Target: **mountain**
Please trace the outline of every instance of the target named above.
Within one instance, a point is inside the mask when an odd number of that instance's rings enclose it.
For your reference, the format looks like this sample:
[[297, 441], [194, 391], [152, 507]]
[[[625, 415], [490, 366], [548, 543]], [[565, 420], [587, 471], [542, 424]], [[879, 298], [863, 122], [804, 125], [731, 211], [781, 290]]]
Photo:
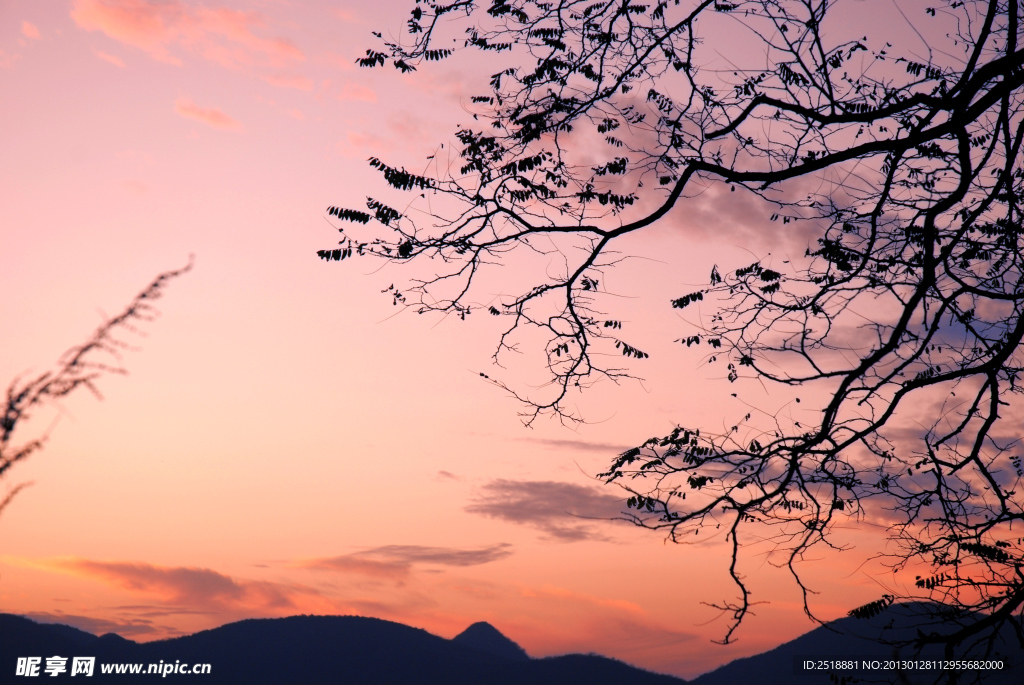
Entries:
[[[736, 660], [691, 681], [691, 685], [734, 685], [744, 683], [763, 685], [831, 685], [839, 681], [830, 677], [847, 678], [847, 683], [898, 683], [902, 685], [931, 685], [948, 682], [939, 670], [897, 670], [891, 667], [895, 661], [936, 661], [942, 659], [942, 648], [932, 644], [917, 652], [912, 646], [899, 648], [882, 643], [910, 643], [921, 632], [938, 632], [935, 615], [940, 609], [935, 605], [923, 603], [895, 604], [870, 619], [844, 618], [819, 627], [794, 640], [762, 654]], [[956, 659], [1002, 660], [1004, 669], [972, 673], [960, 683], [972, 683], [975, 673], [981, 673], [983, 685], [1019, 685], [1024, 682], [1024, 647], [1008, 629], [1000, 637], [992, 654], [986, 655], [980, 650], [957, 651]], [[826, 661], [856, 662], [856, 668], [806, 670], [805, 661], [820, 667]], [[942, 627], [950, 634], [964, 618], [949, 616]], [[878, 662], [878, 668], [863, 668], [865, 662]]]
[[526, 652], [517, 644], [499, 632], [496, 628], [485, 622], [478, 622], [471, 625], [464, 631], [452, 639], [452, 642], [477, 649], [498, 656], [514, 660], [523, 660], [529, 658]]
[[[451, 641], [419, 629], [379, 619], [350, 616], [299, 616], [276, 619], [249, 619], [187, 636], [141, 644], [111, 635], [100, 637], [67, 626], [37, 623], [19, 616], [0, 614], [0, 681], [9, 682], [15, 674], [19, 657], [41, 657], [40, 676], [50, 680], [44, 670], [47, 657], [96, 656], [95, 674], [84, 683], [185, 683], [213, 685], [311, 685], [344, 683], [354, 685], [684, 685], [684, 680], [639, 669], [618, 661], [594, 655], [571, 655], [531, 660], [521, 648], [487, 623], [475, 624]], [[174, 664], [211, 664], [210, 675], [145, 673], [149, 664], [170, 669]], [[102, 673], [102, 665], [141, 664], [141, 674]], [[70, 678], [70, 658], [60, 678]]]
[[[0, 682], [35, 682], [13, 677], [19, 657], [41, 657], [40, 676], [51, 682], [43, 671], [48, 657], [96, 656], [95, 674], [85, 683], [187, 683], [202, 685], [486, 685], [686, 685], [683, 680], [638, 669], [621, 662], [596, 655], [571, 655], [535, 659], [488, 623], [475, 623], [450, 641], [399, 623], [354, 616], [299, 616], [277, 619], [250, 619], [183, 637], [141, 644], [110, 634], [99, 637], [69, 626], [37, 623], [19, 616], [0, 614]], [[694, 685], [830, 685], [837, 682], [888, 683], [935, 685], [943, 674], [936, 670], [898, 671], [884, 668], [886, 660], [940, 660], [941, 649], [932, 645], [919, 653], [908, 647], [897, 649], [878, 641], [909, 642], [921, 631], [935, 631], [935, 605], [900, 603], [869, 619], [842, 618], [767, 652], [731, 662], [690, 682]], [[1024, 682], [1024, 647], [1008, 631], [989, 656], [968, 652], [957, 657], [1004, 661], [1004, 669], [984, 672], [983, 685], [1019, 685]], [[171, 668], [176, 664], [211, 664], [210, 675], [144, 673], [149, 664]], [[807, 671], [802, 664], [826, 660], [856, 661], [857, 669]], [[143, 673], [134, 675], [101, 672], [103, 664], [140, 664]], [[951, 631], [963, 620], [949, 615], [945, 624]], [[863, 669], [864, 662], [879, 661], [879, 669]]]

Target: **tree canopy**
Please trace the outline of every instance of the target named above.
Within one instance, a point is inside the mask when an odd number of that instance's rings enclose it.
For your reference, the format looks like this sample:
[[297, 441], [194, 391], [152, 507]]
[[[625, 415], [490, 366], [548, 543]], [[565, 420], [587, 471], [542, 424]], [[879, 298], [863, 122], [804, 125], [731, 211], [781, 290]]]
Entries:
[[[431, 62], [479, 53], [478, 63], [500, 66], [468, 104], [473, 120], [455, 130], [455, 150], [435, 156], [424, 175], [371, 158], [387, 185], [410, 196], [399, 203], [367, 198], [365, 208], [330, 207], [342, 230], [340, 246], [318, 252], [328, 262], [360, 255], [427, 262], [435, 276], [388, 289], [396, 304], [465, 317], [477, 311], [507, 319], [497, 359], [537, 332], [543, 333], [550, 383], [532, 392], [500, 378], [488, 379], [525, 402], [527, 422], [546, 413], [578, 421], [567, 400], [597, 379], [626, 377], [649, 355], [627, 339], [627, 327], [602, 315], [603, 273], [621, 257], [611, 248], [618, 238], [671, 219], [712, 183], [760, 198], [774, 231], [799, 227], [816, 235], [802, 259], [708, 268], [707, 284], [664, 304], [668, 307], [712, 309], [680, 340], [725, 368], [730, 383], [753, 377], [772, 387], [813, 387], [825, 398], [814, 422], [746, 416], [725, 434], [685, 423], [616, 457], [601, 478], [627, 487], [631, 520], [680, 540], [711, 524], [728, 532], [737, 597], [718, 604], [731, 618], [727, 643], [751, 607], [749, 589], [738, 565], [746, 543], [768, 536], [808, 598], [798, 563], [814, 545], [835, 545], [837, 523], [874, 517], [890, 527], [889, 563], [916, 575], [917, 595], [976, 618], [920, 634], [918, 644], [941, 643], [952, 653], [1011, 625], [1020, 637], [1024, 587], [1024, 495], [1019, 426], [1024, 314], [1024, 249], [1021, 220], [1024, 56], [1018, 3], [1013, 0], [940, 0], [896, 5], [906, 24], [882, 39], [854, 27], [877, 4], [800, 0], [713, 1], [465, 0], [447, 4], [417, 0], [402, 34], [357, 60], [361, 66], [416, 71]], [[522, 256], [544, 255], [544, 264], [518, 292], [480, 303], [480, 274]], [[892, 602], [896, 592], [851, 613], [870, 616]]]

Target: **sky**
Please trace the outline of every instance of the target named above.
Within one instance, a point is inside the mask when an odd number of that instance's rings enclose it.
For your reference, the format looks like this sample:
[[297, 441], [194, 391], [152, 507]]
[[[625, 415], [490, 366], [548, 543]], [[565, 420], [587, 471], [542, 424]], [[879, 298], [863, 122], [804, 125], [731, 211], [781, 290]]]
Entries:
[[[770, 232], [757, 210], [737, 199], [711, 212], [723, 189], [709, 189], [699, 203], [618, 247], [634, 258], [607, 274], [607, 286], [622, 295], [623, 317], [652, 359], [633, 369], [644, 382], [599, 385], [578, 401], [589, 422], [572, 428], [547, 420], [524, 428], [516, 401], [482, 380], [496, 341], [493, 321], [419, 317], [396, 308], [383, 290], [415, 273], [370, 261], [323, 263], [315, 255], [338, 240], [325, 209], [383, 191], [365, 162], [371, 154], [416, 171], [453, 133], [469, 97], [486, 79], [473, 64], [453, 60], [413, 75], [357, 69], [355, 59], [374, 45], [371, 30], [399, 30], [409, 8], [404, 0], [322, 2], [291, 0], [6, 0], [0, 3], [0, 328], [0, 381], [43, 373], [158, 274], [194, 261], [194, 269], [169, 285], [157, 320], [143, 326], [120, 361], [130, 373], [101, 380], [102, 401], [84, 392], [35, 417], [21, 437], [49, 436], [45, 449], [11, 471], [0, 492], [29, 481], [0, 518], [0, 610], [144, 641], [194, 632], [244, 618], [310, 613], [375, 615], [452, 637], [475, 621], [488, 621], [535, 656], [592, 651], [687, 678], [812, 630], [794, 585], [755, 544], [741, 567], [759, 603], [730, 646], [714, 645], [728, 625], [707, 603], [731, 599], [726, 546], [715, 534], [682, 546], [615, 520], [625, 495], [593, 479], [616, 454], [680, 423], [717, 425], [740, 410], [720, 376], [675, 340], [687, 322], [667, 304], [705, 280], [713, 264], [742, 266], [773, 251], [803, 253], [802, 236]], [[870, 561], [884, 532], [865, 524], [841, 532], [851, 551], [820, 554], [804, 564], [817, 616], [829, 620], [876, 598], [895, 580]], [[782, 407], [788, 400], [768, 393], [759, 400]]]

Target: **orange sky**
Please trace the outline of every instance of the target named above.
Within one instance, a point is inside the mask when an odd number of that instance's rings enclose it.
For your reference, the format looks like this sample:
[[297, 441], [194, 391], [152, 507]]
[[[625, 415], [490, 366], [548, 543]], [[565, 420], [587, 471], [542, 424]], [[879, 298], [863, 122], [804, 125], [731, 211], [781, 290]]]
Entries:
[[[513, 400], [481, 381], [495, 341], [493, 321], [443, 321], [399, 314], [380, 291], [410, 272], [369, 262], [322, 264], [314, 253], [337, 240], [324, 208], [382, 191], [364, 163], [372, 153], [413, 169], [450, 136], [479, 74], [455, 60], [411, 77], [357, 70], [353, 62], [370, 44], [370, 30], [401, 26], [406, 2], [79, 0], [45, 3], [15, 0], [0, 4], [0, 237], [1, 380], [44, 370], [161, 271], [180, 267], [195, 253], [195, 269], [171, 285], [157, 320], [124, 358], [131, 375], [104, 379], [102, 403], [85, 393], [34, 419], [30, 432], [52, 431], [47, 448], [13, 471], [0, 491], [33, 480], [0, 518], [0, 610], [147, 641], [247, 617], [351, 612], [395, 620], [451, 637], [476, 620], [488, 620], [535, 656], [590, 650], [686, 678], [811, 630], [792, 583], [756, 548], [743, 564], [760, 605], [732, 647], [710, 645], [726, 628], [717, 612], [700, 603], [732, 598], [720, 537], [674, 547], [653, 533], [579, 516], [614, 516], [621, 494], [592, 480], [616, 453], [681, 423], [717, 426], [742, 409], [695, 352], [671, 343], [686, 327], [667, 302], [705, 280], [712, 264], [740, 266], [772, 252], [802, 254], [804, 237], [770, 234], [758, 208], [710, 190], [682, 214], [619, 248], [644, 257], [607, 274], [607, 285], [624, 296], [621, 315], [652, 358], [633, 368], [645, 382], [596, 388], [579, 403], [591, 423], [572, 430], [549, 421], [523, 429]], [[879, 597], [890, 577], [863, 563], [878, 542], [877, 530], [848, 533], [857, 550], [809, 561], [806, 568], [823, 619]], [[751, 396], [776, 409], [788, 401], [751, 387]]]

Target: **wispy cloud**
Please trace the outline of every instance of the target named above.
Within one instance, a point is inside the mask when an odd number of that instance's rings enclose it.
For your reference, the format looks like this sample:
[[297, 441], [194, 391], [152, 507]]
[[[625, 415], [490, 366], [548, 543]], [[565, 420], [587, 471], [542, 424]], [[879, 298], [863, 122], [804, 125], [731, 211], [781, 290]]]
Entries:
[[321, 56], [321, 60], [333, 68], [342, 71], [356, 71], [355, 59], [351, 54], [340, 54], [332, 52], [326, 52]]
[[71, 612], [38, 613], [27, 615], [35, 620], [71, 624], [93, 633], [113, 632], [126, 636], [138, 636], [145, 640], [167, 638], [182, 634], [184, 626], [208, 627], [246, 618], [294, 615], [298, 613], [351, 613], [358, 611], [352, 604], [333, 595], [330, 591], [296, 583], [236, 578], [208, 568], [156, 565], [142, 562], [93, 560], [80, 558], [32, 559], [5, 557], [4, 562], [67, 575], [103, 584], [132, 601], [114, 605], [77, 607]]
[[515, 481], [499, 479], [485, 485], [474, 502], [465, 507], [466, 511], [521, 524], [531, 525], [540, 529], [554, 538], [569, 542], [603, 537], [592, 526], [582, 523], [587, 519], [611, 519], [619, 515], [623, 506], [621, 499], [589, 487], [569, 483], [549, 481]]
[[557, 449], [562, 449], [576, 451], [585, 451], [613, 455], [620, 454], [631, 446], [618, 445], [578, 440], [555, 439], [524, 437], [517, 437], [516, 441], [528, 442], [545, 446]]
[[699, 639], [697, 634], [669, 627], [653, 617], [624, 615], [620, 612], [609, 611], [597, 620], [582, 622], [571, 637], [563, 635], [552, 641], [562, 642], [559, 651], [578, 651], [591, 650], [609, 656], [627, 660], [660, 670], [680, 670], [699, 657], [700, 652], [706, 652], [706, 642]]
[[96, 635], [102, 635], [108, 633], [115, 633], [124, 637], [149, 635], [157, 631], [148, 619], [130, 619], [123, 621], [110, 620], [62, 613], [38, 612], [20, 614], [25, 617], [40, 623], [54, 623], [72, 626]]
[[377, 102], [377, 93], [370, 87], [356, 83], [346, 83], [338, 94], [337, 99], [343, 101], [360, 101], [372, 103]]
[[175, 112], [184, 117], [193, 119], [222, 130], [238, 130], [242, 128], [241, 124], [218, 108], [205, 108], [197, 105], [187, 98], [179, 98], [175, 104]]
[[94, 54], [100, 59], [116, 66], [120, 68], [125, 68], [125, 63], [119, 58], [101, 51], [95, 50]]
[[314, 85], [311, 79], [297, 74], [284, 73], [284, 74], [279, 73], [277, 74], [267, 74], [261, 77], [266, 82], [276, 87], [297, 89], [298, 90], [309, 91], [313, 90]]
[[354, 13], [347, 9], [337, 8], [333, 8], [331, 13], [340, 20], [347, 23], [351, 23], [362, 24], [366, 22], [355, 15]]
[[310, 560], [302, 563], [303, 567], [354, 573], [376, 577], [393, 579], [406, 577], [415, 564], [423, 564], [456, 567], [465, 567], [486, 564], [502, 559], [512, 554], [509, 543], [502, 543], [488, 547], [473, 549], [466, 549], [412, 545], [392, 545], [375, 548], [337, 557]]
[[111, 586], [157, 599], [163, 602], [190, 607], [200, 607], [209, 611], [235, 610], [244, 608], [265, 610], [292, 609], [296, 606], [295, 600], [299, 595], [310, 594], [311, 590], [265, 581], [237, 580], [211, 569], [191, 567], [167, 567], [135, 562], [109, 562], [72, 558], [34, 562], [36, 566], [96, 580]]
[[309, 560], [301, 563], [302, 567], [351, 573], [385, 579], [403, 579], [409, 574], [411, 567], [410, 563], [361, 558], [355, 554], [335, 557]]
[[[768, 201], [749, 191], [719, 183], [710, 183], [694, 192], [698, 194], [687, 202], [687, 212], [678, 218], [676, 225], [690, 239], [730, 241], [756, 252], [773, 252], [796, 251], [801, 255], [808, 243], [812, 243], [820, 228], [815, 221], [795, 221], [784, 226], [782, 222], [772, 223], [769, 218], [775, 211]], [[788, 196], [796, 198], [815, 191], [820, 179], [802, 179], [787, 189]]]
[[14, 65], [20, 58], [20, 56], [15, 54], [7, 53], [0, 49], [0, 68], [7, 69], [12, 69]]
[[509, 543], [500, 543], [489, 547], [474, 549], [462, 549], [442, 547], [433, 547], [413, 545], [392, 545], [380, 547], [358, 553], [365, 556], [377, 557], [410, 563], [424, 563], [460, 567], [474, 566], [493, 562], [509, 556], [511, 552]]
[[27, 21], [23, 21], [21, 27], [21, 34], [27, 38], [35, 40], [39, 40], [41, 36], [39, 29], [33, 24]]
[[360, 157], [365, 159], [365, 151], [372, 150], [378, 153], [388, 152], [396, 147], [396, 136], [383, 135], [370, 131], [366, 133], [362, 133], [355, 131], [348, 131], [344, 141], [339, 142], [337, 149], [339, 153], [348, 157]]
[[144, 51], [155, 60], [179, 66], [183, 62], [176, 52], [195, 54], [232, 69], [254, 66], [279, 67], [305, 60], [305, 54], [290, 41], [279, 37], [267, 38], [257, 35], [256, 30], [263, 28], [266, 22], [258, 13], [211, 6], [186, 4], [177, 0], [75, 0], [71, 13], [73, 20], [82, 28], [89, 31], [99, 31], [113, 39]]
[[546, 623], [532, 626], [533, 637], [544, 645], [535, 650], [544, 654], [591, 651], [622, 659], [651, 668], [666, 670], [666, 662], [677, 670], [685, 666], [687, 661], [694, 660], [695, 653], [706, 649], [697, 634], [676, 628], [649, 614], [641, 605], [629, 600], [590, 594], [566, 588], [548, 585], [541, 587], [524, 587], [519, 591], [528, 612], [533, 607], [539, 616], [554, 609], [553, 615], [566, 617], [560, 630], [551, 630]]

